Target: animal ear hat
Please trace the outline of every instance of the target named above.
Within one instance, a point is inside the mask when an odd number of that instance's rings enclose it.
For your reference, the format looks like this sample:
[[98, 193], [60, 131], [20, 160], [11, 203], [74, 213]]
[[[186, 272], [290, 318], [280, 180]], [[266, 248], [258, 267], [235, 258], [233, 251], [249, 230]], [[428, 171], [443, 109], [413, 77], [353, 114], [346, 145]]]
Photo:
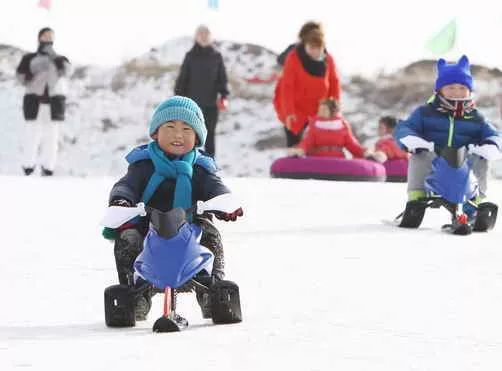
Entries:
[[470, 69], [470, 64], [467, 56], [463, 55], [459, 60], [458, 63], [448, 63], [442, 58], [438, 60], [437, 65], [437, 78], [435, 84], [435, 90], [439, 91], [443, 86], [451, 84], [460, 84], [466, 86], [471, 92], [473, 89], [473, 80]]

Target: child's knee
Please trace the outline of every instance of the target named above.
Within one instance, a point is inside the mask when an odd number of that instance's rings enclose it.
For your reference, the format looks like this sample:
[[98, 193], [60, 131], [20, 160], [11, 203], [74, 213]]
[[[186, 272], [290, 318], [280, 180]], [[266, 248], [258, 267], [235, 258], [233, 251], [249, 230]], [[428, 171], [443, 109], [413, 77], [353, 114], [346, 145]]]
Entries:
[[144, 237], [139, 231], [133, 228], [129, 228], [120, 232], [119, 237], [116, 241], [115, 246], [115, 251], [118, 252], [124, 250], [130, 253], [137, 253], [141, 252], [143, 245], [143, 241]]
[[206, 219], [199, 219], [198, 222], [202, 228], [201, 245], [202, 245], [208, 248], [212, 251], [217, 249], [221, 249], [223, 248], [222, 244], [221, 235], [219, 231], [216, 227], [210, 220]]
[[473, 172], [477, 174], [487, 174], [488, 170], [488, 160], [485, 159], [477, 155], [472, 155], [471, 159]]

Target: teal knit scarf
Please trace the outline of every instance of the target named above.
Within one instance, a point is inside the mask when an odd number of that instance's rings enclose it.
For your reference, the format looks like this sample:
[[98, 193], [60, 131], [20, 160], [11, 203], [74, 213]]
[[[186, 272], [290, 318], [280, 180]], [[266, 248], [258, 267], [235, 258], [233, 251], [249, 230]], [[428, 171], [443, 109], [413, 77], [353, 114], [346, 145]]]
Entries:
[[172, 160], [163, 152], [156, 141], [152, 141], [148, 146], [148, 152], [153, 163], [155, 170], [148, 183], [143, 193], [142, 202], [147, 204], [160, 184], [166, 179], [175, 179], [176, 181], [173, 208], [180, 207], [188, 210], [192, 205], [192, 184], [193, 166], [197, 157], [197, 152], [193, 150], [183, 155], [180, 159]]

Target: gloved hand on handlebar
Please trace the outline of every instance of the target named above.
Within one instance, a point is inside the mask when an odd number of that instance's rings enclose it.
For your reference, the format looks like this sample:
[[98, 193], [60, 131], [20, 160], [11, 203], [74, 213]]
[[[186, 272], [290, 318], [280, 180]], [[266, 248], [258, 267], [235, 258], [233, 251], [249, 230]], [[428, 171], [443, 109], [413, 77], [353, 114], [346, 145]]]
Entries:
[[[117, 239], [121, 231], [133, 227], [135, 224], [128, 221], [121, 225], [116, 228], [104, 227], [102, 231], [102, 236], [106, 239], [114, 241], [113, 240]], [[128, 207], [134, 207], [134, 205], [128, 200], [121, 198], [117, 198], [112, 200], [109, 204], [109, 206]]]
[[417, 136], [408, 135], [400, 139], [401, 143], [406, 146], [407, 150], [412, 153], [416, 153], [421, 151], [419, 150], [424, 150], [432, 152], [434, 151], [434, 143], [432, 142], [427, 141], [424, 139]]
[[475, 154], [487, 160], [494, 160], [499, 158], [502, 157], [502, 153], [501, 152], [495, 144], [487, 143], [486, 144], [482, 144], [478, 146], [470, 146], [469, 151], [470, 153]]
[[220, 220], [229, 221], [236, 221], [237, 217], [239, 217], [243, 216], [243, 210], [241, 207], [231, 213], [225, 213], [220, 211], [214, 212], [215, 217]]

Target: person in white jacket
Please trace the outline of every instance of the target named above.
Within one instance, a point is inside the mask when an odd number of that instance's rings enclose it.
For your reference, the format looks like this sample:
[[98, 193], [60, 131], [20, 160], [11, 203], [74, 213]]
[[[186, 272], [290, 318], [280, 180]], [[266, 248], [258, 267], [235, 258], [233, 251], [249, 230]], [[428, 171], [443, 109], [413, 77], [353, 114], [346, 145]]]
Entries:
[[34, 53], [28, 53], [23, 56], [17, 68], [16, 73], [19, 80], [26, 88], [23, 100], [23, 111], [25, 122], [25, 129], [22, 167], [25, 175], [31, 175], [38, 164], [41, 165], [41, 173], [44, 177], [53, 175], [57, 159], [60, 124], [65, 120], [66, 90], [66, 78], [71, 74], [71, 66], [69, 60], [64, 56], [58, 54], [53, 50], [54, 31], [47, 27], [40, 30], [38, 34], [38, 50]]

